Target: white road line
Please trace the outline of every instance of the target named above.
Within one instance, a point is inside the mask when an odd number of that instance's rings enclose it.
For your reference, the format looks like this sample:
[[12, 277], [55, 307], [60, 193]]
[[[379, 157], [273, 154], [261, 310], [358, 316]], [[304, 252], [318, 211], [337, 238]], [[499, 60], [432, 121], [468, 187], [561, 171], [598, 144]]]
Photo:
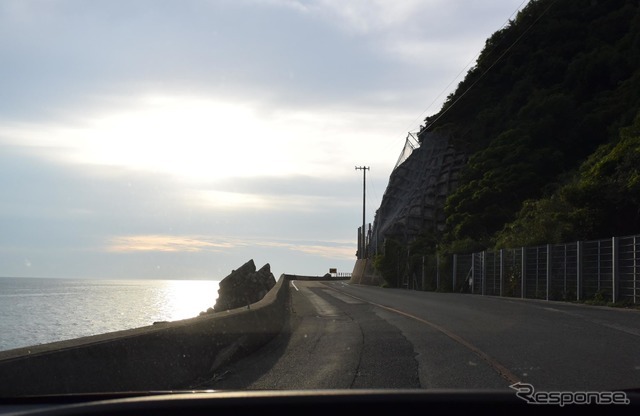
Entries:
[[314, 293], [307, 287], [303, 285], [300, 291], [303, 295], [307, 297], [316, 310], [318, 316], [330, 317], [339, 316], [340, 314], [338, 310], [332, 305]]

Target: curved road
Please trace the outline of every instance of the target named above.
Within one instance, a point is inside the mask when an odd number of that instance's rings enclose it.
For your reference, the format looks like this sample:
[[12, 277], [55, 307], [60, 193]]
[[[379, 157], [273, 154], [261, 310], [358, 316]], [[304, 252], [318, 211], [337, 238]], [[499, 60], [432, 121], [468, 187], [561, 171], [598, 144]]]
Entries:
[[475, 295], [410, 291], [349, 284], [345, 281], [297, 281], [291, 281], [290, 318], [285, 330], [270, 343], [247, 358], [218, 370], [214, 378], [204, 387], [218, 390], [279, 389], [417, 388], [432, 389], [507, 389], [516, 382], [530, 383], [538, 391], [611, 391], [640, 387], [640, 311], [511, 298], [486, 297]]

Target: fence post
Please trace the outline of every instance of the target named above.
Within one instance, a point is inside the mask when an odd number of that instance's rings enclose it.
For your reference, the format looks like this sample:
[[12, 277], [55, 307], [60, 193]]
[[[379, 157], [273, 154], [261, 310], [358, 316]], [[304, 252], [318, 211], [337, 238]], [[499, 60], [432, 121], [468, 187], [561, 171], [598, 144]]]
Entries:
[[504, 249], [500, 249], [500, 263], [499, 267], [500, 271], [500, 284], [499, 288], [500, 296], [504, 296], [503, 295], [504, 277], [503, 256]]
[[597, 243], [597, 292], [600, 292], [601, 288], [601, 240], [598, 240]]
[[576, 300], [580, 301], [582, 297], [583, 283], [583, 241], [577, 241], [576, 252], [577, 250], [576, 257], [576, 271], [577, 277]]
[[633, 303], [636, 304], [637, 280], [637, 243], [636, 236], [634, 236], [633, 239], [633, 274], [634, 278], [633, 283]]
[[452, 290], [455, 294], [456, 290], [456, 284], [457, 264], [457, 254], [453, 254], [453, 265], [452, 270], [453, 268], [452, 277]]
[[481, 263], [482, 273], [482, 285], [481, 294], [485, 296], [486, 290], [485, 292], [486, 282], [486, 251], [482, 251]]
[[423, 291], [427, 290], [424, 288], [426, 287], [425, 276], [425, 257], [423, 254], [422, 259], [422, 266], [421, 281], [421, 290]]
[[525, 247], [521, 247], [521, 298], [525, 298], [526, 296], [526, 251]]
[[612, 237], [612, 302], [614, 303], [618, 301], [619, 295], [619, 237]]
[[563, 297], [567, 298], [567, 256], [568, 248], [567, 244], [564, 244], [564, 259], [563, 268], [564, 266], [563, 275]]
[[436, 246], [436, 291], [440, 290], [439, 289], [440, 279], [440, 265], [439, 254]]
[[547, 243], [546, 251], [547, 253], [546, 258], [547, 256], [546, 263], [546, 299], [548, 302], [549, 298], [550, 278], [551, 274], [551, 245]]
[[472, 294], [474, 293], [475, 281], [475, 254], [477, 253], [472, 253], [471, 258], [471, 280], [470, 284], [471, 288], [471, 292]]

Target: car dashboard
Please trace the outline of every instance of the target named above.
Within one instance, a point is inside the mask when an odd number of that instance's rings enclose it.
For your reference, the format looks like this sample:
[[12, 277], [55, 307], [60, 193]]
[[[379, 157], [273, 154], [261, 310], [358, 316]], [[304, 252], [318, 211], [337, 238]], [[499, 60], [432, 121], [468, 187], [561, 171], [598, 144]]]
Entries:
[[194, 391], [135, 392], [21, 397], [0, 399], [0, 415], [48, 416], [85, 415], [179, 415], [184, 416], [208, 414], [229, 415], [253, 414], [257, 412], [269, 413], [285, 411], [308, 416], [321, 414], [325, 416], [334, 412], [370, 412], [398, 415], [448, 415], [490, 412], [494, 414], [517, 411], [520, 415], [524, 414], [587, 411], [587, 407], [598, 406], [609, 414], [637, 414], [640, 409], [640, 391], [626, 391], [629, 404], [591, 404], [545, 405], [528, 403], [515, 395], [513, 391], [453, 390], [386, 390], [373, 389], [367, 390], [221, 391], [214, 390]]

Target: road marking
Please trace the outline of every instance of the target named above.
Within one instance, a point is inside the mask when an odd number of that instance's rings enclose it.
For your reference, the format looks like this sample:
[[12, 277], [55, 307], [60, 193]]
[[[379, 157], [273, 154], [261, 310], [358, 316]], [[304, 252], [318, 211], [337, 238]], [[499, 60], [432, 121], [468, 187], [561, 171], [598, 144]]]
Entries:
[[323, 299], [319, 296], [314, 293], [307, 287], [303, 285], [300, 287], [300, 291], [303, 295], [307, 297], [316, 310], [316, 311], [319, 316], [332, 317], [339, 316], [340, 314], [336, 308], [328, 302]]
[[296, 291], [299, 291], [298, 287], [297, 287], [293, 281], [290, 282], [293, 287]]
[[547, 307], [542, 308], [549, 311], [557, 312], [571, 316], [585, 321], [594, 324], [603, 326], [608, 328], [626, 333], [632, 335], [636, 336], [640, 336], [640, 330], [613, 322], [601, 319], [593, 319], [579, 313]]
[[419, 317], [397, 309], [369, 301], [350, 294], [345, 294], [361, 301], [415, 320], [427, 325], [440, 332], [462, 345], [477, 355], [499, 374], [503, 378], [511, 384], [521, 382], [521, 380], [508, 369], [493, 358], [478, 348], [468, 341], [449, 330], [436, 324]]
[[361, 300], [356, 299], [351, 296], [349, 296], [331, 289], [323, 289], [323, 292], [340, 300], [346, 303], [351, 304], [362, 304]]
[[600, 325], [635, 336], [640, 336], [640, 331], [637, 329], [610, 322], [605, 320], [597, 319], [590, 319], [591, 322], [595, 324]]

